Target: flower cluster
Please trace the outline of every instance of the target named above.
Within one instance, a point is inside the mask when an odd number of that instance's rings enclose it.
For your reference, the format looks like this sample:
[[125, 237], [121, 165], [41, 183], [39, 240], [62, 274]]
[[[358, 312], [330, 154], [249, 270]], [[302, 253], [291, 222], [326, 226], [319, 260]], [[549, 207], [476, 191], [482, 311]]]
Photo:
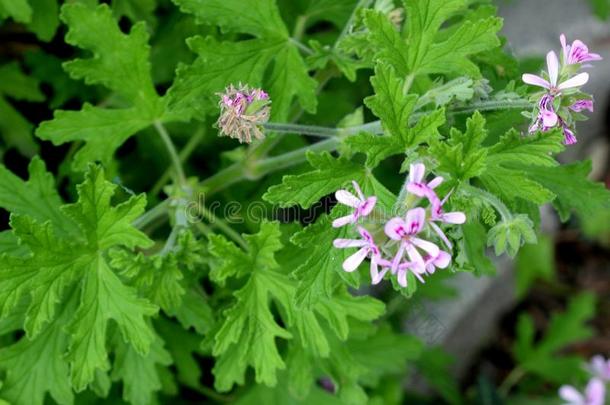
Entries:
[[436, 268], [447, 268], [451, 261], [451, 254], [439, 248], [438, 244], [426, 239], [437, 238], [449, 251], [453, 248], [439, 224], [463, 224], [467, 218], [463, 212], [444, 212], [443, 207], [447, 200], [448, 196], [441, 200], [435, 190], [443, 181], [443, 177], [436, 177], [429, 182], [425, 182], [425, 166], [420, 163], [411, 165], [408, 180], [406, 184], [406, 200], [412, 203], [404, 215], [392, 217], [383, 221], [383, 225], [376, 221], [366, 221], [375, 208], [377, 200], [376, 196], [366, 197], [355, 181], [353, 185], [356, 195], [346, 190], [338, 190], [335, 195], [338, 202], [353, 209], [352, 214], [336, 219], [333, 223], [334, 228], [352, 224], [359, 235], [360, 239], [334, 239], [335, 248], [359, 248], [359, 250], [346, 259], [343, 264], [343, 269], [348, 272], [355, 271], [366, 258], [370, 259], [370, 272], [372, 284], [378, 284], [388, 272], [397, 279], [399, 285], [407, 287], [407, 273], [411, 272], [419, 281], [424, 282], [423, 275], [435, 273]]
[[240, 85], [237, 89], [232, 85], [226, 88], [224, 93], [219, 93], [220, 99], [219, 103], [220, 113], [217, 123], [221, 136], [227, 136], [238, 139], [242, 143], [251, 143], [253, 138], [260, 139], [264, 138], [264, 134], [260, 126], [268, 121], [270, 113], [270, 102], [268, 94], [260, 89], [249, 89], [249, 87]]
[[537, 131], [545, 132], [553, 128], [559, 127], [563, 130], [565, 144], [573, 144], [577, 142], [573, 129], [574, 121], [584, 119], [579, 113], [585, 110], [593, 111], [593, 101], [590, 95], [580, 92], [579, 88], [588, 82], [589, 76], [586, 72], [577, 73], [582, 68], [591, 66], [586, 62], [597, 61], [602, 59], [600, 55], [589, 52], [588, 48], [581, 40], [575, 40], [571, 45], [567, 44], [565, 35], [561, 34], [560, 39], [562, 48], [561, 62], [553, 50], [548, 53], [546, 59], [548, 71], [544, 73], [543, 77], [531, 74], [523, 74], [522, 79], [525, 83], [543, 88], [543, 92], [534, 96], [537, 104], [532, 117], [533, 121], [529, 128], [530, 133]]
[[605, 384], [610, 382], [610, 360], [607, 360], [603, 357], [598, 355], [593, 357], [587, 368], [591, 375], [591, 377], [585, 389], [584, 394], [578, 391], [574, 386], [566, 385], [560, 387], [559, 393], [564, 405], [604, 405], [605, 402], [606, 390]]

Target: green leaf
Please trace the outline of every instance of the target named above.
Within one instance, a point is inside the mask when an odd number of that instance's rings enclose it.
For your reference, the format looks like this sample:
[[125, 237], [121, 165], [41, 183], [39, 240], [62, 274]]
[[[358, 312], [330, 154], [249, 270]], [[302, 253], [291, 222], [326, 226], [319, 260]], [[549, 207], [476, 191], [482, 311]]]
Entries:
[[455, 360], [442, 349], [438, 347], [433, 347], [423, 351], [416, 364], [418, 369], [433, 388], [449, 403], [453, 405], [458, 405], [463, 403], [457, 383], [450, 373], [449, 368]]
[[29, 4], [27, 0], [0, 0], [0, 17], [4, 18], [8, 17], [12, 17], [15, 21], [23, 23], [30, 23], [32, 16], [32, 9]]
[[86, 176], [85, 182], [77, 187], [79, 202], [61, 207], [61, 215], [77, 224], [80, 235], [67, 238], [58, 236], [51, 222], [41, 224], [29, 216], [11, 215], [11, 227], [22, 243], [30, 249], [31, 255], [25, 258], [8, 256], [0, 257], [0, 307], [6, 315], [22, 297], [31, 296], [24, 327], [29, 338], [33, 338], [44, 332], [46, 324], [55, 320], [57, 303], [66, 304], [66, 292], [71, 285], [80, 288], [80, 303], [76, 311], [69, 314], [70, 323], [66, 326], [71, 335], [68, 358], [71, 364], [72, 384], [75, 390], [81, 390], [94, 379], [97, 370], [107, 370], [108, 364], [105, 340], [108, 319], [114, 319], [125, 340], [131, 343], [138, 353], [146, 354], [154, 335], [144, 319], [156, 313], [157, 307], [137, 296], [136, 290], [123, 284], [111, 270], [106, 260], [107, 249], [121, 246], [132, 249], [149, 247], [151, 242], [146, 235], [132, 227], [131, 222], [143, 212], [145, 203], [144, 195], [136, 196], [114, 207], [109, 204], [116, 186], [105, 181], [103, 170], [92, 166]]
[[112, 8], [118, 20], [123, 16], [127, 16], [132, 22], [144, 21], [148, 22], [151, 26], [156, 26], [156, 19], [154, 14], [157, 4], [156, 0], [112, 0]]
[[28, 28], [35, 33], [38, 38], [43, 41], [48, 42], [53, 38], [59, 25], [59, 20], [58, 13], [59, 9], [57, 0], [28, 0], [32, 8], [32, 17], [31, 21], [28, 25]]
[[70, 383], [68, 363], [64, 360], [64, 354], [68, 344], [69, 337], [65, 332], [63, 326], [68, 322], [76, 303], [76, 294], [72, 293], [72, 299], [66, 304], [58, 317], [46, 326], [42, 332], [32, 340], [24, 336], [15, 343], [0, 350], [0, 368], [6, 371], [6, 376], [3, 381], [0, 390], [0, 397], [15, 405], [42, 405], [45, 401], [45, 395], [47, 391], [58, 404], [69, 405], [73, 403], [74, 397]]
[[490, 229], [487, 236], [487, 246], [494, 246], [496, 257], [505, 252], [512, 257], [516, 255], [522, 245], [526, 243], [535, 244], [537, 241], [533, 223], [525, 214], [520, 214], [508, 219], [507, 218]]
[[112, 380], [123, 380], [123, 399], [133, 405], [147, 405], [153, 402], [155, 392], [161, 390], [161, 381], [157, 368], [161, 366], [168, 366], [172, 364], [172, 358], [165, 348], [162, 340], [157, 335], [147, 355], [143, 356], [134, 350], [132, 346], [124, 343], [121, 339], [117, 339], [115, 353], [116, 357], [113, 365]]
[[604, 211], [610, 209], [610, 192], [603, 184], [591, 181], [587, 177], [591, 170], [591, 161], [586, 161], [555, 167], [528, 167], [527, 174], [530, 178], [538, 182], [557, 196], [553, 203], [563, 221], [568, 221], [571, 212], [575, 212], [580, 218], [587, 218], [600, 211]]
[[316, 154], [308, 151], [307, 158], [315, 170], [298, 175], [287, 175], [283, 177], [282, 184], [273, 186], [263, 195], [263, 199], [273, 204], [278, 204], [282, 207], [288, 207], [297, 204], [304, 208], [309, 208], [322, 197], [336, 191], [346, 184], [352, 181], [363, 183], [366, 175], [365, 168], [342, 157], [335, 158], [327, 152]]
[[540, 279], [549, 280], [553, 278], [555, 271], [555, 258], [554, 243], [553, 239], [545, 235], [538, 235], [538, 244], [527, 244], [521, 248], [517, 257], [516, 270], [516, 279], [517, 295], [523, 298], [534, 282]]
[[487, 233], [485, 228], [480, 222], [475, 219], [473, 214], [468, 216], [469, 219], [461, 227], [463, 235], [463, 247], [460, 252], [465, 256], [458, 257], [462, 265], [467, 269], [472, 269], [478, 275], [490, 275], [495, 273], [495, 267], [492, 261], [486, 255], [486, 243]]
[[557, 383], [563, 383], [573, 378], [575, 373], [585, 373], [581, 368], [582, 360], [579, 356], [560, 356], [557, 352], [568, 345], [581, 341], [593, 336], [594, 332], [592, 328], [585, 323], [595, 314], [595, 296], [588, 293], [583, 293], [571, 299], [565, 312], [553, 315], [549, 325], [542, 339], [538, 342], [534, 342], [535, 330], [533, 320], [529, 315], [523, 314], [519, 319], [517, 329], [517, 340], [513, 348], [514, 354], [521, 367], [544, 378]]
[[220, 26], [223, 31], [249, 34], [256, 38], [235, 42], [218, 42], [211, 38], [194, 37], [189, 39], [189, 46], [198, 56], [193, 64], [179, 67], [175, 82], [168, 92], [170, 108], [181, 115], [201, 116], [210, 110], [216, 103], [215, 93], [222, 91], [226, 86], [240, 82], [253, 86], [261, 86], [266, 71], [273, 62], [273, 67], [264, 86], [268, 91], [273, 101], [272, 117], [281, 120], [286, 119], [293, 99], [296, 97], [303, 108], [309, 112], [315, 112], [317, 82], [309, 76], [306, 65], [281, 18], [278, 7], [273, 0], [262, 0], [251, 4], [247, 14], [243, 14], [243, 2], [236, 0], [174, 0], [180, 7], [182, 11], [194, 14], [199, 23]]
[[88, 59], [78, 59], [65, 63], [64, 67], [73, 79], [84, 79], [87, 84], [100, 84], [113, 91], [126, 107], [119, 109], [106, 109], [85, 104], [81, 111], [55, 111], [53, 120], [42, 122], [35, 134], [42, 139], [51, 141], [56, 145], [79, 140], [84, 141], [86, 145], [75, 155], [73, 165], [77, 170], [85, 170], [87, 162], [99, 160], [105, 163], [110, 161], [115, 150], [128, 138], [140, 130], [150, 125], [162, 116], [163, 104], [153, 85], [150, 72], [148, 34], [144, 23], [136, 23], [129, 34], [122, 33], [108, 6], [104, 4], [94, 8], [79, 3], [65, 4], [61, 10], [61, 18], [69, 27], [65, 42], [92, 52], [93, 57]]
[[[233, 294], [237, 300], [224, 313], [225, 320], [216, 334], [213, 353], [217, 360], [213, 372], [215, 376], [215, 387], [220, 391], [229, 391], [234, 383], [243, 384], [245, 371], [248, 366], [254, 367], [257, 383], [273, 386], [277, 383], [276, 370], [285, 368], [285, 364], [278, 351], [275, 341], [277, 336], [288, 340], [292, 335], [277, 323], [268, 305], [268, 299], [281, 297], [288, 281], [286, 276], [276, 272], [278, 266], [272, 254], [281, 248], [279, 227], [277, 223], [262, 223], [259, 233], [250, 237], [249, 249], [257, 255], [256, 266], [249, 269], [249, 278], [245, 285]], [[260, 249], [270, 253], [257, 254]]]

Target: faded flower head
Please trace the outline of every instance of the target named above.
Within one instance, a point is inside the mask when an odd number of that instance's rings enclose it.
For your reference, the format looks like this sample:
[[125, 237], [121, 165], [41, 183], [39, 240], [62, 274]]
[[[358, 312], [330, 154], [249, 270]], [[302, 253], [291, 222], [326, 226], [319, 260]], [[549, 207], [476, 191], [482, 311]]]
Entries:
[[589, 79], [589, 74], [584, 72], [578, 73], [579, 68], [590, 66], [581, 64], [584, 62], [597, 61], [602, 59], [600, 55], [589, 52], [588, 48], [582, 41], [576, 40], [569, 46], [563, 33], [560, 39], [562, 47], [562, 56], [560, 61], [555, 52], [550, 50], [547, 55], [547, 71], [541, 76], [530, 74], [523, 74], [522, 79], [525, 83], [542, 88], [542, 92], [534, 96], [537, 101], [537, 106], [534, 110], [532, 123], [529, 128], [529, 134], [538, 131], [545, 132], [553, 128], [561, 128], [564, 135], [564, 143], [568, 145], [577, 142], [573, 129], [575, 121], [585, 119], [579, 113], [585, 110], [593, 111], [593, 102], [590, 96], [580, 91], [580, 87], [587, 83]]
[[[364, 260], [370, 259], [370, 272], [372, 284], [378, 284], [388, 272], [400, 286], [407, 287], [409, 272], [422, 283], [425, 275], [433, 274], [436, 269], [447, 268], [451, 262], [451, 253], [439, 249], [439, 242], [445, 244], [449, 250], [453, 247], [440, 226], [462, 224], [467, 220], [463, 212], [445, 212], [443, 208], [449, 195], [441, 200], [435, 190], [443, 181], [442, 177], [436, 177], [429, 181], [425, 179], [425, 166], [420, 163], [411, 165], [404, 192], [406, 192], [405, 201], [409, 201], [406, 205], [398, 204], [406, 209], [397, 216], [386, 216], [379, 212], [372, 216], [368, 215], [374, 211], [377, 200], [377, 196], [365, 196], [357, 183], [352, 183], [357, 196], [346, 190], [338, 190], [335, 195], [339, 203], [351, 207], [354, 211], [349, 215], [335, 219], [332, 226], [336, 228], [350, 225], [361, 237], [357, 239], [335, 239], [334, 248], [359, 248], [343, 262], [343, 269], [348, 272], [354, 272]], [[417, 206], [422, 202], [427, 202], [426, 206]], [[378, 223], [377, 218], [383, 218], [383, 223]]]
[[240, 143], [251, 143], [253, 137], [257, 139], [264, 139], [264, 134], [260, 126], [268, 121], [270, 113], [270, 101], [267, 93], [261, 89], [251, 89], [246, 85], [244, 86], [240, 84], [237, 88], [231, 85], [225, 89], [224, 93], [218, 93], [220, 99], [219, 103], [220, 111], [220, 115], [217, 122], [217, 126], [220, 131], [220, 136], [226, 136], [238, 139]]

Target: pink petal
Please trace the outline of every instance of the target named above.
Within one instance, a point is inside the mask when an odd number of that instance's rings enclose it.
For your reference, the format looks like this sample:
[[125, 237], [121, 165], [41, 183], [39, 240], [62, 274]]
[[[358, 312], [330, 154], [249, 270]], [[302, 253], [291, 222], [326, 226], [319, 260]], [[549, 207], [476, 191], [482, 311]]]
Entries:
[[425, 269], [421, 269], [417, 267], [411, 269], [411, 271], [416, 277], [420, 282], [425, 283], [425, 279], [421, 275], [426, 273]]
[[348, 272], [352, 272], [356, 270], [369, 253], [369, 249], [367, 247], [363, 247], [355, 253], [346, 259], [343, 263], [343, 269]]
[[392, 274], [395, 274], [399, 267], [400, 262], [402, 259], [406, 245], [405, 242], [401, 243], [398, 251], [391, 263], [391, 270]]
[[434, 257], [438, 256], [440, 250], [438, 246], [434, 243], [417, 238], [413, 237], [410, 241], [416, 246], [427, 252], [430, 256]]
[[421, 183], [422, 180], [425, 174], [425, 165], [421, 163], [416, 163], [418, 164], [411, 164], [410, 166], [409, 177], [410, 182], [415, 183]]
[[378, 269], [378, 265], [377, 261], [374, 257], [371, 261], [370, 271], [371, 279], [372, 284], [375, 285], [382, 281], [385, 275], [388, 271], [389, 270], [386, 266], [386, 268], [382, 268], [381, 273]]
[[371, 213], [375, 206], [376, 205], [377, 197], [373, 196], [368, 198], [365, 201], [358, 209], [360, 216], [367, 216]]
[[569, 385], [562, 385], [559, 390], [559, 395], [563, 400], [568, 401], [572, 404], [584, 404], [584, 398], [580, 392], [579, 392], [573, 387]]
[[452, 249], [452, 245], [440, 227], [433, 222], [429, 222], [429, 223], [432, 228], [450, 250]]
[[548, 127], [554, 127], [557, 123], [558, 122], [558, 118], [557, 114], [553, 111], [546, 110], [548, 111], [544, 111], [540, 114], [542, 115], [543, 126]]
[[447, 268], [451, 261], [451, 256], [450, 254], [446, 252], [441, 250], [434, 260], [433, 261], [434, 266], [442, 269]]
[[536, 75], [530, 74], [523, 74], [522, 77], [523, 82], [527, 83], [528, 84], [537, 86], [542, 87], [548, 89], [551, 87], [550, 83], [541, 77]]
[[587, 405], [603, 405], [605, 398], [605, 385], [601, 380], [597, 378], [592, 378], [589, 382], [585, 390], [585, 394], [587, 402]]
[[435, 188], [443, 182], [443, 177], [439, 176], [438, 176], [428, 183], [428, 187], [431, 189], [433, 189]]
[[455, 224], [461, 224], [465, 223], [466, 219], [465, 213], [461, 212], [451, 212], [449, 213], [445, 213], [441, 215], [441, 220], [446, 223]]
[[421, 231], [425, 223], [425, 210], [420, 207], [412, 209], [407, 212], [405, 220], [407, 228], [407, 233], [411, 235], [415, 235]]
[[352, 184], [360, 199], [361, 200], [365, 200], [365, 197], [361, 189], [356, 181], [352, 181]]
[[403, 219], [399, 217], [391, 218], [385, 225], [384, 230], [388, 237], [394, 240], [401, 240], [407, 233], [407, 225]]
[[559, 71], [559, 62], [557, 56], [554, 51], [550, 51], [547, 55], [547, 65], [550, 83], [554, 86], [558, 83], [557, 82]]
[[558, 87], [560, 90], [577, 87], [581, 86], [587, 83], [589, 79], [589, 77], [588, 73], [581, 73], [561, 83]]
[[410, 259], [413, 263], [414, 268], [418, 268], [421, 270], [425, 270], [425, 263], [422, 257], [413, 244], [409, 243], [406, 246], [407, 255], [408, 255]]
[[342, 217], [335, 219], [332, 223], [333, 228], [338, 228], [343, 226], [347, 224], [354, 223], [355, 219], [353, 215], [350, 215]]
[[397, 280], [400, 286], [405, 287], [407, 287], [407, 276], [406, 278], [407, 271], [402, 269], [398, 271]]
[[562, 47], [564, 60], [564, 63], [567, 63], [569, 49], [568, 48], [565, 35], [562, 33], [560, 36], [560, 42]]
[[338, 190], [335, 194], [336, 200], [342, 204], [355, 208], [356, 208], [361, 204], [361, 200], [359, 199], [347, 190]]
[[338, 238], [333, 241], [333, 246], [336, 248], [342, 248], [361, 247], [366, 246], [368, 245], [367, 241], [363, 240], [349, 239], [344, 239]]
[[423, 197], [427, 195], [428, 188], [425, 184], [411, 182], [407, 184], [407, 191], [419, 197]]

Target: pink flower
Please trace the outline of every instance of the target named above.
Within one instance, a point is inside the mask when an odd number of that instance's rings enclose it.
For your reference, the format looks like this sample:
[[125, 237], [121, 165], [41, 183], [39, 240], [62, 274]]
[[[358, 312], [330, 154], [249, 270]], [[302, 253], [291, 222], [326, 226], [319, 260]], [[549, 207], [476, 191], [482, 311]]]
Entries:
[[372, 284], [378, 284], [387, 272], [389, 268], [382, 268], [381, 273], [379, 270], [379, 265], [386, 267], [390, 264], [388, 261], [381, 258], [379, 249], [374, 242], [372, 236], [367, 230], [360, 226], [357, 227], [362, 239], [335, 239], [332, 244], [337, 248], [343, 248], [360, 247], [358, 251], [346, 259], [343, 263], [343, 269], [348, 272], [354, 272], [368, 256], [371, 260], [370, 271]]
[[588, 368], [590, 372], [603, 381], [610, 382], [610, 359], [606, 360], [601, 355], [597, 355], [592, 358], [589, 364]]
[[392, 274], [396, 274], [405, 252], [420, 272], [425, 270], [425, 262], [417, 248], [424, 250], [431, 256], [436, 257], [439, 253], [439, 247], [433, 243], [421, 239], [415, 236], [422, 230], [425, 224], [425, 218], [426, 214], [424, 208], [418, 207], [408, 211], [404, 220], [399, 217], [392, 218], [386, 224], [384, 229], [387, 236], [392, 239], [400, 242], [399, 248], [391, 263]]
[[442, 201], [437, 198], [432, 201], [431, 214], [429, 221], [430, 226], [437, 234], [449, 249], [452, 249], [452, 245], [440, 227], [434, 222], [439, 222], [449, 224], [462, 224], [466, 222], [466, 217], [464, 213], [458, 211], [454, 212], [444, 213], [442, 207], [451, 194], [448, 194]]
[[590, 53], [587, 46], [583, 42], [579, 40], [575, 40], [571, 45], [567, 45], [566, 38], [564, 34], [560, 34], [560, 40], [563, 51], [564, 62], [569, 65], [573, 64], [577, 64], [590, 61], [598, 61], [603, 59], [599, 54], [594, 53]]
[[564, 405], [603, 405], [605, 401], [605, 387], [602, 381], [596, 378], [592, 378], [585, 389], [584, 395], [577, 390], [573, 386], [567, 385], [563, 385], [559, 391], [559, 395], [564, 402]]
[[586, 109], [590, 111], [590, 112], [594, 112], [593, 104], [593, 100], [589, 99], [581, 99], [583, 100], [579, 100], [574, 103], [569, 107], [572, 111], [579, 112], [580, 112]]
[[409, 271], [413, 273], [422, 283], [426, 283], [422, 276], [425, 272], [425, 269], [419, 267], [416, 263], [412, 262], [404, 262], [399, 264], [397, 270], [392, 272], [392, 274], [396, 274], [399, 285], [406, 288], [408, 284], [407, 279], [407, 272]]
[[343, 225], [356, 223], [360, 217], [367, 217], [373, 210], [378, 198], [374, 196], [366, 198], [362, 192], [358, 184], [354, 181], [352, 181], [353, 186], [359, 197], [354, 196], [351, 192], [344, 190], [338, 190], [335, 194], [336, 199], [340, 203], [348, 206], [354, 208], [354, 212], [349, 215], [335, 219], [332, 224], [334, 228], [345, 226]]
[[423, 180], [425, 173], [425, 165], [420, 163], [415, 164], [410, 164], [409, 181], [407, 185], [407, 190], [411, 193], [419, 197], [427, 197], [428, 199], [432, 199], [436, 197], [436, 195], [433, 190], [443, 182], [443, 178], [439, 176], [427, 183]]
[[554, 51], [550, 51], [547, 55], [547, 65], [549, 81], [539, 76], [531, 74], [523, 74], [522, 79], [525, 83], [541, 87], [547, 89], [552, 96], [560, 94], [562, 90], [578, 87], [583, 85], [588, 82], [589, 77], [588, 73], [580, 73], [569, 79], [561, 83], [557, 83], [559, 76], [559, 62], [557, 56]]
[[567, 145], [571, 145], [577, 143], [577, 139], [575, 136], [574, 132], [562, 121], [562, 129], [564, 136], [564, 144]]

